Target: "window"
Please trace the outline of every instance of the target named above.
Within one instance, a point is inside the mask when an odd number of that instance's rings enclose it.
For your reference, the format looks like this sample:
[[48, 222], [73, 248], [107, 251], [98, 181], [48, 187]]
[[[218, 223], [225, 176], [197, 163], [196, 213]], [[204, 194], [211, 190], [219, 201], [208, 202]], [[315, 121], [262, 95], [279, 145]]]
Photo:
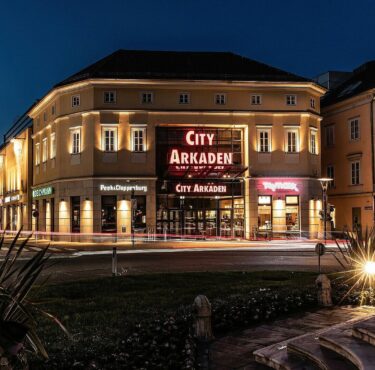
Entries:
[[316, 98], [310, 98], [310, 108], [315, 109], [316, 108], [315, 99]]
[[288, 194], [285, 198], [285, 216], [286, 230], [289, 231], [299, 231], [300, 227], [299, 216], [299, 196], [288, 196]]
[[35, 164], [37, 167], [40, 163], [40, 145], [41, 144], [37, 143], [35, 145]]
[[190, 102], [190, 94], [188, 93], [180, 93], [179, 96], [179, 104], [189, 104]]
[[220, 105], [225, 105], [226, 103], [226, 94], [225, 94], [219, 93], [221, 94], [215, 94], [215, 104]]
[[261, 95], [252, 95], [251, 98], [251, 104], [254, 105], [261, 105], [262, 102]]
[[317, 130], [315, 129], [310, 129], [310, 153], [313, 154], [318, 154], [317, 151]]
[[47, 138], [44, 138], [42, 142], [42, 161], [45, 162], [46, 162], [48, 158], [47, 143]]
[[295, 95], [286, 95], [286, 105], [293, 106], [295, 106], [297, 101], [297, 96]]
[[71, 131], [71, 154], [79, 154], [81, 150], [81, 140], [80, 129], [74, 129], [72, 130]]
[[55, 115], [56, 109], [55, 110], [55, 105], [54, 103], [51, 107], [51, 114], [54, 115]]
[[51, 133], [50, 136], [50, 158], [52, 159], [56, 157], [56, 135], [55, 133]]
[[258, 197], [258, 227], [259, 231], [264, 231], [271, 230], [272, 228], [272, 196], [261, 195], [259, 196]]
[[141, 96], [141, 100], [143, 104], [149, 104], [153, 103], [153, 93], [151, 92], [143, 92]]
[[358, 140], [360, 137], [360, 123], [358, 118], [354, 118], [356, 119], [351, 119], [349, 122], [350, 136], [350, 140]]
[[270, 152], [271, 150], [271, 130], [269, 129], [262, 129], [258, 130], [258, 151], [264, 153]]
[[332, 179], [332, 181], [328, 182], [328, 186], [329, 188], [333, 188], [335, 187], [335, 183], [334, 166], [332, 165], [328, 165], [327, 168], [327, 177]]
[[330, 125], [325, 127], [325, 142], [327, 147], [332, 146], [334, 145], [335, 141], [334, 129], [334, 125]]
[[145, 145], [146, 129], [144, 128], [132, 128], [132, 151], [135, 152], [143, 152], [146, 150]]
[[117, 151], [117, 127], [103, 127], [102, 132], [102, 147], [103, 151], [108, 152], [113, 152]]
[[355, 161], [351, 162], [351, 185], [359, 185], [360, 183], [360, 161]]
[[47, 120], [47, 114], [45, 111], [43, 114], [43, 121], [46, 122]]
[[115, 103], [116, 101], [116, 92], [114, 91], [107, 91], [105, 92], [104, 93], [104, 103]]
[[71, 103], [72, 107], [76, 107], [80, 106], [80, 95], [73, 95], [71, 99]]
[[298, 152], [298, 131], [296, 130], [287, 130], [286, 135], [286, 152], [289, 153], [294, 153]]

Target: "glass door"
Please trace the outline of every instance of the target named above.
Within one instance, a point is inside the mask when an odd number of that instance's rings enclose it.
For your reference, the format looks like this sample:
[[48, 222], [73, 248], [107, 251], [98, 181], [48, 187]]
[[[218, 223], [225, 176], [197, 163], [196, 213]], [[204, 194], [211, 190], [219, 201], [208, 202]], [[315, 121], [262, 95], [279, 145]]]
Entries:
[[216, 237], [217, 235], [217, 211], [215, 210], [206, 210], [205, 213], [205, 222], [206, 236], [211, 237]]

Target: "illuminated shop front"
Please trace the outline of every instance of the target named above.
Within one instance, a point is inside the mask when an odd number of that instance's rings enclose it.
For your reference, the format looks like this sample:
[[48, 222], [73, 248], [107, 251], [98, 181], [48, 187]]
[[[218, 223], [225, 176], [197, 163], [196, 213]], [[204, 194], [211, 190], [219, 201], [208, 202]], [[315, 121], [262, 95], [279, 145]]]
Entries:
[[157, 170], [158, 174], [156, 214], [157, 232], [185, 236], [241, 238], [245, 236], [245, 207], [243, 175], [246, 169], [243, 165], [243, 133], [242, 129], [199, 127], [201, 128], [163, 127], [157, 127]]

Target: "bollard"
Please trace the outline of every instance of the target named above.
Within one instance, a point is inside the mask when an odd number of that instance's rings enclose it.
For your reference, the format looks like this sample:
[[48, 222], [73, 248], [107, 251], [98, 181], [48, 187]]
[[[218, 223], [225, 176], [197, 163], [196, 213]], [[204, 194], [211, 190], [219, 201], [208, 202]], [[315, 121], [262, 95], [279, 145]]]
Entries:
[[316, 280], [316, 284], [318, 289], [318, 301], [319, 305], [324, 307], [328, 307], [332, 306], [332, 293], [331, 284], [329, 278], [324, 274], [320, 274]]
[[193, 309], [195, 316], [195, 321], [194, 325], [195, 335], [199, 340], [208, 341], [213, 337], [212, 333], [211, 314], [211, 305], [207, 297], [203, 295], [198, 295], [195, 299], [193, 305]]
[[117, 276], [117, 248], [115, 247], [113, 247], [112, 260], [112, 276]]

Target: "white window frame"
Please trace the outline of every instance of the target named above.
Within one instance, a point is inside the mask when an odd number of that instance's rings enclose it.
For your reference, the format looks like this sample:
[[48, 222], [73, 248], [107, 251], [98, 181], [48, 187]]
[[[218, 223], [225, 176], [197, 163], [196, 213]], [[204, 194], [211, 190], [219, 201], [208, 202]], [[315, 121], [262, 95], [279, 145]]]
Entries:
[[71, 106], [72, 108], [79, 107], [80, 105], [80, 94], [76, 94], [71, 96]]
[[[71, 142], [71, 154], [73, 155], [80, 154], [81, 152], [81, 128], [71, 128], [70, 134]], [[76, 135], [78, 135], [78, 144], [76, 147]]]
[[[324, 127], [325, 134], [324, 132], [325, 142], [326, 147], [331, 147], [335, 145], [335, 125], [333, 124], [331, 124]], [[329, 138], [331, 137], [332, 138], [332, 142], [329, 142]], [[331, 131], [332, 135], [329, 134]]]
[[252, 94], [251, 97], [251, 105], [261, 105], [262, 103], [262, 95], [258, 94]]
[[350, 184], [354, 186], [356, 185], [360, 185], [361, 183], [361, 161], [359, 160], [354, 160], [350, 162]]
[[[272, 130], [269, 128], [259, 128], [257, 129], [258, 135], [257, 134], [258, 142], [258, 147], [257, 149], [259, 153], [270, 153], [272, 150]], [[262, 139], [263, 134], [267, 134], [267, 146], [265, 142], [261, 142], [265, 140], [264, 136]]]
[[[132, 152], [141, 153], [146, 152], [146, 144], [147, 134], [146, 127], [132, 127], [131, 130], [131, 134]], [[139, 140], [140, 138], [138, 133], [139, 133], [142, 132], [142, 141], [140, 144]]]
[[[285, 131], [285, 153], [290, 154], [294, 154], [299, 153], [299, 129], [297, 128], [287, 128]], [[294, 134], [295, 134], [295, 142], [294, 149], [296, 149], [292, 151], [288, 150], [293, 147], [293, 145], [289, 145], [289, 133]]]
[[[144, 104], [152, 104], [154, 101], [154, 93], [149, 91], [145, 91], [141, 93], [141, 103]], [[144, 98], [147, 96], [147, 99]]]
[[[117, 100], [116, 91], [112, 90], [107, 90], [109, 91], [104, 91], [103, 96], [103, 102], [106, 104], [115, 104]], [[111, 96], [111, 93], [113, 98], [112, 100], [110, 99], [107, 100], [106, 98]]]
[[54, 132], [50, 134], [50, 159], [54, 159], [56, 156], [56, 133]]
[[[117, 152], [118, 150], [118, 127], [113, 125], [102, 125], [102, 151], [105, 152]], [[106, 132], [110, 132], [113, 133], [113, 144], [109, 143], [108, 149], [106, 146]]]
[[309, 145], [310, 153], [314, 155], [318, 155], [318, 132], [316, 128], [310, 128], [310, 132]]
[[43, 163], [47, 162], [48, 158], [48, 140], [46, 136], [42, 141], [42, 161]]
[[297, 104], [297, 95], [295, 94], [287, 94], [286, 97], [286, 105], [289, 106], [296, 106]]
[[40, 165], [40, 143], [36, 143], [35, 146], [35, 165], [38, 166]]
[[335, 169], [334, 165], [330, 164], [328, 166], [327, 164], [326, 173], [327, 177], [332, 179], [333, 180], [328, 182], [328, 187], [330, 188], [334, 188], [335, 186]]
[[227, 101], [227, 97], [226, 93], [215, 93], [214, 100], [215, 104], [218, 105], [226, 105]]
[[[190, 93], [185, 92], [181, 92], [180, 94], [179, 92], [179, 104], [186, 105], [186, 104], [190, 104]], [[187, 99], [184, 99], [185, 98]]]
[[[348, 121], [349, 123], [349, 137], [350, 141], [356, 141], [360, 140], [361, 135], [360, 134], [360, 121], [359, 117], [355, 117], [357, 118], [353, 118]], [[356, 130], [355, 126], [353, 131], [353, 124], [356, 124], [357, 128], [357, 130]]]

